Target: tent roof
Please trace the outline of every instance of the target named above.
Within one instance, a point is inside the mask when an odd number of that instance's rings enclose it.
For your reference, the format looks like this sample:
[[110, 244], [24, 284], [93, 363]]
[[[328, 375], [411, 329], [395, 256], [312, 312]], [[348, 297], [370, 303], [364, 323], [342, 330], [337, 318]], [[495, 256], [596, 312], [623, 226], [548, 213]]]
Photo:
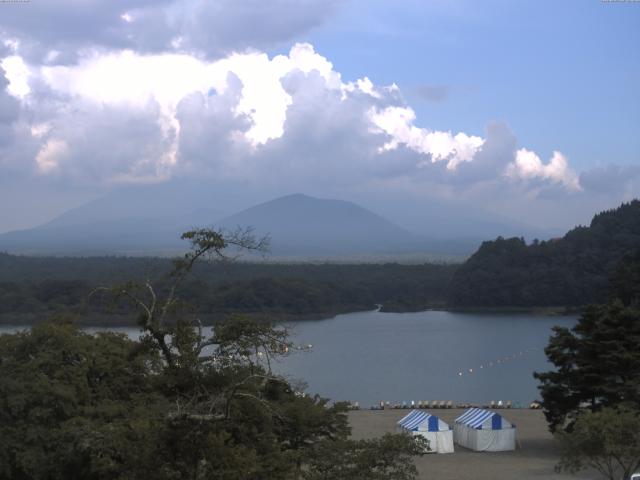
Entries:
[[509, 428], [513, 426], [496, 412], [477, 408], [472, 408], [463, 413], [462, 415], [455, 419], [455, 423], [462, 424], [471, 428], [480, 429], [487, 420], [491, 419], [492, 428], [495, 429]]
[[422, 425], [427, 424], [429, 431], [440, 431], [442, 427], [448, 427], [448, 425], [436, 416], [424, 411], [412, 410], [412, 411], [396, 423], [405, 430], [417, 430]]

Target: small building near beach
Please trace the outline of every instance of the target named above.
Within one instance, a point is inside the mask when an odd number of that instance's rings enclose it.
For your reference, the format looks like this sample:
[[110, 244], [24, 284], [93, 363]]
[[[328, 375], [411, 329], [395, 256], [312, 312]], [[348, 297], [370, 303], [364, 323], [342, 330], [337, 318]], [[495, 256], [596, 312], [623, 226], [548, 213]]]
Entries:
[[466, 448], [476, 451], [484, 451], [491, 452], [515, 450], [516, 444], [516, 427], [496, 411], [486, 410], [477, 408], [473, 408], [466, 411], [454, 421], [453, 435], [455, 443]]
[[438, 453], [454, 453], [452, 428], [449, 425], [436, 416], [423, 411], [413, 410], [397, 422], [399, 428], [414, 435], [418, 435], [423, 437], [429, 441], [429, 447], [431, 452]]

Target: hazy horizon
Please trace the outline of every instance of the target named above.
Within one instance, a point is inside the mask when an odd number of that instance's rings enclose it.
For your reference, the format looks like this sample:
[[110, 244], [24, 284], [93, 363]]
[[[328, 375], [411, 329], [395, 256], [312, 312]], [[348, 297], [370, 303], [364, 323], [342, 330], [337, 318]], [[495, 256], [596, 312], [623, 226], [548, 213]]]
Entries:
[[[147, 217], [160, 201], [148, 192], [171, 196], [178, 215], [206, 208], [228, 214], [292, 193], [353, 202], [410, 231], [442, 238], [467, 235], [462, 226], [483, 237], [482, 226], [492, 222], [560, 233], [589, 220], [597, 212], [640, 196], [640, 106], [639, 7], [629, 2], [568, 2], [440, 1], [279, 0], [275, 2], [141, 0], [70, 2], [52, 1], [0, 3], [0, 187], [0, 233], [35, 227], [102, 197], [113, 199], [133, 191], [134, 203], [148, 201]], [[192, 191], [207, 191], [197, 198]]]

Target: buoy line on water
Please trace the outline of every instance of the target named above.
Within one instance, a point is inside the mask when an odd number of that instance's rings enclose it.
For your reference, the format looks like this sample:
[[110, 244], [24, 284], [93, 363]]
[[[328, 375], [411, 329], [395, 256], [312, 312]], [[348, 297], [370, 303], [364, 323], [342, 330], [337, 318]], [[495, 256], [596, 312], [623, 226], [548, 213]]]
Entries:
[[498, 365], [502, 365], [525, 356], [534, 351], [540, 349], [534, 348], [527, 348], [529, 349], [522, 350], [503, 357], [480, 364], [478, 368], [469, 368], [463, 369], [458, 371], [457, 376], [461, 377], [465, 375], [471, 375], [481, 370], [485, 370], [489, 368], [497, 367]]

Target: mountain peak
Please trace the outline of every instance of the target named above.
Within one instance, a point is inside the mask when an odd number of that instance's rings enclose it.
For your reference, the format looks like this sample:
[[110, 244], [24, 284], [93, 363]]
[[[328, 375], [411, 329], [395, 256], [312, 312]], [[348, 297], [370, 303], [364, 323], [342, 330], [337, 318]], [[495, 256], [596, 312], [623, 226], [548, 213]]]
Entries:
[[297, 193], [277, 198], [249, 208], [222, 220], [221, 226], [232, 229], [238, 226], [250, 226], [254, 228], [257, 235], [270, 235], [275, 253], [339, 253], [395, 251], [406, 250], [409, 244], [414, 248], [417, 236], [404, 230], [386, 219], [354, 203], [340, 200], [315, 198], [301, 193]]
[[271, 201], [284, 200], [321, 200], [319, 199], [306, 194], [300, 193], [292, 193], [294, 194], [283, 195], [285, 196], [278, 197]]

